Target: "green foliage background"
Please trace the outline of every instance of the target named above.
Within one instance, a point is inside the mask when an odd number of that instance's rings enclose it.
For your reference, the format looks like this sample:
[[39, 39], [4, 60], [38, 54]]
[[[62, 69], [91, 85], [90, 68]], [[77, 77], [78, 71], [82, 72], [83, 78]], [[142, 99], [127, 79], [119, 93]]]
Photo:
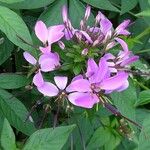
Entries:
[[[0, 149], [9, 150], [16, 150], [20, 149], [27, 150], [62, 150], [75, 149], [80, 150], [84, 149], [91, 150], [95, 150], [99, 149], [106, 150], [146, 150], [150, 149], [150, 115], [149, 111], [150, 107], [150, 77], [142, 77], [136, 76], [130, 80], [130, 87], [125, 91], [121, 93], [113, 93], [110, 97], [113, 103], [123, 115], [143, 126], [142, 130], [140, 130], [135, 126], [129, 123], [130, 130], [122, 129], [125, 130], [122, 134], [119, 128], [119, 119], [105, 110], [105, 108], [101, 107], [97, 109], [89, 110], [75, 108], [74, 113], [72, 114], [68, 114], [62, 109], [59, 119], [59, 127], [53, 128], [53, 112], [48, 113], [48, 115], [42, 127], [44, 129], [38, 129], [38, 122], [44, 116], [43, 107], [40, 107], [35, 110], [32, 115], [34, 123], [30, 120], [25, 122], [26, 118], [34, 103], [39, 100], [41, 95], [34, 89], [28, 90], [28, 85], [31, 84], [32, 80], [26, 76], [28, 71], [28, 69], [22, 66], [28, 66], [22, 56], [23, 50], [30, 52], [36, 57], [37, 56], [37, 52], [34, 48], [23, 42], [20, 38], [31, 44], [37, 45], [39, 44], [34, 35], [34, 26], [37, 20], [41, 20], [45, 22], [47, 26], [58, 24], [62, 23], [61, 9], [64, 4], [68, 5], [70, 17], [74, 27], [79, 27], [79, 22], [83, 16], [86, 5], [88, 4], [92, 6], [92, 14], [90, 22], [91, 23], [98, 10], [102, 11], [113, 23], [115, 28], [121, 21], [128, 18], [132, 20], [133, 23], [129, 30], [130, 30], [132, 34], [129, 38], [125, 39], [133, 53], [139, 55], [140, 59], [137, 63], [133, 64], [133, 67], [146, 72], [150, 72], [150, 20], [150, 0], [0, 0]], [[80, 66], [76, 65], [72, 66], [67, 67], [73, 67], [74, 73], [78, 73], [80, 70]], [[54, 46], [54, 50], [59, 51], [58, 46]], [[48, 102], [50, 100], [45, 97], [44, 102]], [[69, 53], [67, 57], [70, 57]]]

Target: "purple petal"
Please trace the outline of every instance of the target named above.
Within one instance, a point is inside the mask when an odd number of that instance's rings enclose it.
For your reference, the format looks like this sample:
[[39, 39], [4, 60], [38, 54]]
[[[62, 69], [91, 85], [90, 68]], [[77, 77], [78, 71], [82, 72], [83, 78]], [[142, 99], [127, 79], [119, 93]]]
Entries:
[[118, 54], [118, 61], [115, 63], [118, 64], [127, 59], [128, 59], [131, 54], [131, 51], [120, 51]]
[[67, 10], [68, 12], [67, 7], [65, 4], [62, 8], [62, 12], [63, 22], [65, 22], [65, 24], [68, 20], [68, 14]]
[[60, 47], [63, 51], [65, 49], [65, 45], [62, 41], [58, 41], [59, 48]]
[[131, 33], [126, 30], [125, 29], [129, 26], [130, 20], [129, 19], [124, 21], [116, 28], [116, 30], [115, 31], [117, 35], [128, 35]]
[[69, 78], [60, 76], [56, 76], [55, 75], [54, 80], [56, 84], [59, 89], [64, 90], [67, 84], [68, 80], [68, 79]]
[[73, 104], [80, 107], [88, 108], [92, 108], [94, 104], [98, 103], [99, 101], [98, 97], [94, 94], [92, 96], [91, 93], [84, 93], [74, 92], [76, 93], [69, 94], [68, 97], [69, 101]]
[[49, 54], [51, 50], [51, 46], [50, 45], [46, 47], [39, 47], [40, 51], [44, 54]]
[[88, 59], [87, 65], [87, 69], [86, 76], [89, 77], [93, 75], [98, 69], [98, 66], [94, 60], [95, 59], [89, 58], [91, 59]]
[[123, 39], [118, 38], [115, 38], [115, 39], [122, 47], [125, 52], [126, 52], [130, 51], [128, 49], [128, 45], [126, 44], [127, 43], [122, 40]]
[[129, 65], [130, 64], [138, 60], [139, 58], [139, 56], [133, 56], [123, 61], [120, 65], [121, 66]]
[[101, 31], [99, 27], [92, 27], [88, 30], [91, 32], [95, 33], [99, 33]]
[[24, 52], [23, 55], [27, 62], [28, 61], [30, 64], [35, 65], [36, 65], [37, 61], [30, 53], [26, 52]]
[[126, 80], [122, 86], [117, 89], [115, 89], [119, 92], [120, 92], [128, 88], [129, 84], [128, 80]]
[[101, 18], [102, 14], [99, 10], [97, 16], [96, 14], [95, 24], [99, 23]]
[[71, 83], [66, 89], [67, 92], [72, 92], [76, 91], [81, 92], [86, 92], [91, 91], [90, 86], [90, 84], [88, 80], [84, 79], [79, 79], [77, 80], [76, 80], [72, 82]]
[[85, 56], [88, 54], [89, 49], [88, 48], [84, 48], [81, 53], [84, 57]]
[[119, 35], [123, 35], [127, 36], [131, 34], [128, 30], [123, 30], [118, 33]]
[[[98, 71], [99, 73], [98, 73], [99, 77], [98, 77], [98, 80], [96, 81], [101, 82], [106, 76], [108, 72], [108, 65], [107, 65], [106, 59], [104, 57], [102, 57], [99, 62], [99, 70]], [[100, 74], [100, 75], [99, 74]]]
[[108, 53], [103, 56], [106, 60], [112, 60], [116, 58], [115, 56], [110, 53]]
[[118, 74], [112, 77], [108, 78], [104, 80], [100, 83], [100, 88], [104, 90], [115, 90], [123, 85], [126, 81], [128, 77], [128, 74], [124, 72], [119, 72]]
[[88, 34], [89, 33], [85, 33], [87, 32], [81, 30], [80, 33], [82, 33], [83, 36], [87, 39], [89, 43], [93, 43], [92, 39], [91, 38]]
[[35, 33], [39, 40], [45, 44], [48, 39], [48, 30], [46, 26], [42, 21], [38, 21], [35, 26]]
[[112, 27], [112, 23], [106, 18], [102, 18], [104, 19], [101, 19], [100, 23], [100, 27], [103, 34], [106, 35], [107, 33], [107, 32], [111, 31]]
[[99, 62], [99, 67], [96, 73], [89, 79], [90, 81], [90, 83], [98, 83], [102, 81], [106, 76], [108, 72], [108, 66], [106, 60], [103, 58], [101, 58]]
[[59, 56], [57, 53], [48, 53], [50, 54], [45, 54], [41, 55], [39, 59], [39, 63], [41, 67], [41, 70], [44, 72], [46, 72], [54, 70], [59, 66], [60, 66], [59, 59], [60, 61]]
[[114, 41], [109, 43], [108, 43], [106, 47], [106, 50], [108, 50], [115, 46], [116, 44]]
[[33, 82], [37, 87], [41, 87], [44, 83], [44, 81], [42, 75], [40, 71], [39, 70], [37, 74], [35, 74], [35, 76], [33, 78]]
[[73, 36], [73, 34], [70, 30], [66, 29], [65, 28], [64, 32], [66, 40], [70, 40]]
[[49, 82], [44, 82], [43, 86], [37, 87], [38, 91], [42, 93], [44, 96], [50, 96], [48, 97], [56, 96], [59, 92], [59, 91], [55, 85]]
[[60, 40], [64, 35], [64, 33], [62, 32], [64, 29], [64, 25], [55, 25], [57, 26], [52, 26], [48, 28], [49, 33], [48, 38], [49, 45], [50, 44], [54, 43]]
[[88, 20], [89, 17], [91, 12], [91, 8], [92, 7], [88, 6], [86, 8], [84, 19], [87, 20]]
[[76, 76], [72, 79], [72, 82], [80, 79], [83, 79], [83, 76], [81, 74]]

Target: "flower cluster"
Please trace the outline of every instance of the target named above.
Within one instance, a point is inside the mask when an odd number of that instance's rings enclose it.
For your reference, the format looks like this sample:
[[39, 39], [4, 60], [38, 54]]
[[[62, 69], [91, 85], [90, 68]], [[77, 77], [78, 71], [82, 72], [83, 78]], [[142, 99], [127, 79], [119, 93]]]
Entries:
[[[100, 11], [96, 16], [94, 25], [91, 27], [87, 25], [87, 21], [90, 15], [91, 11], [91, 7], [87, 6], [84, 17], [80, 23], [80, 29], [75, 29], [72, 25], [70, 20], [69, 20], [66, 6], [63, 6], [62, 15], [64, 23], [60, 25], [51, 26], [47, 28], [45, 24], [41, 21], [38, 21], [35, 26], [35, 33], [38, 39], [42, 42], [42, 46], [39, 47], [40, 55], [38, 59], [35, 59], [32, 55], [27, 52], [24, 52], [24, 58], [32, 65], [36, 67], [36, 72], [33, 78], [33, 82], [37, 89], [41, 93], [45, 96], [52, 97], [57, 97], [60, 99], [64, 98], [69, 100], [73, 104], [80, 107], [88, 108], [92, 108], [94, 104], [102, 102], [101, 98], [103, 95], [111, 93], [115, 91], [120, 92], [128, 88], [129, 84], [128, 79], [129, 74], [125, 71], [130, 67], [129, 65], [139, 59], [139, 57], [133, 55], [131, 51], [129, 51], [126, 42], [119, 36], [127, 36], [131, 33], [126, 29], [129, 26], [130, 20], [126, 20], [119, 25], [115, 30], [112, 24]], [[57, 42], [61, 49], [65, 49], [65, 44], [60, 40], [65, 40], [67, 41], [72, 40], [77, 43], [75, 44], [82, 45], [81, 54], [87, 59], [85, 66], [86, 70], [81, 74], [76, 75], [72, 80], [70, 84], [67, 85], [68, 79], [71, 80], [66, 76], [55, 76], [54, 78], [55, 84], [44, 80], [42, 72], [50, 72], [56, 70], [61, 69], [61, 63], [59, 54], [52, 50], [52, 44]], [[107, 52], [118, 44], [121, 46], [121, 49], [116, 56], [109, 52]], [[89, 56], [90, 50], [95, 48], [99, 49], [97, 58]]]

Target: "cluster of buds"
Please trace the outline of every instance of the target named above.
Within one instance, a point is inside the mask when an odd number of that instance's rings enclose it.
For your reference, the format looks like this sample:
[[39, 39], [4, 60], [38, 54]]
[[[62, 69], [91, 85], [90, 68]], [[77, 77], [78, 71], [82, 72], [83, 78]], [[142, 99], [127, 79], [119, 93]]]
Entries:
[[[126, 29], [131, 21], [126, 20], [122, 23], [114, 30], [111, 22], [99, 11], [96, 17], [94, 27], [87, 26], [87, 21], [90, 15], [91, 11], [91, 7], [87, 6], [84, 18], [80, 21], [80, 29], [76, 29], [72, 26], [71, 22], [68, 17], [67, 10], [66, 6], [63, 6], [62, 13], [64, 24], [52, 26], [47, 28], [45, 24], [41, 21], [38, 21], [35, 26], [35, 33], [38, 38], [43, 44], [39, 47], [40, 53], [39, 59], [35, 59], [32, 55], [27, 52], [24, 52], [24, 58], [31, 64], [36, 67], [36, 72], [33, 78], [33, 82], [37, 89], [41, 93], [45, 96], [52, 97], [57, 97], [57, 99], [65, 99], [69, 100], [72, 104], [81, 107], [88, 108], [92, 108], [95, 104], [100, 103], [106, 105], [103, 99], [104, 95], [111, 93], [115, 91], [120, 92], [128, 88], [129, 84], [128, 79], [129, 74], [126, 71], [129, 67], [130, 64], [138, 60], [139, 58], [138, 56], [134, 56], [131, 51], [129, 51], [126, 43], [118, 36], [121, 35], [127, 36], [131, 33]], [[78, 44], [82, 44], [83, 49], [80, 55], [86, 55], [88, 59], [86, 63], [86, 69], [83, 74], [79, 74], [72, 79], [71, 83], [67, 84], [70, 79], [66, 76], [55, 76], [54, 78], [55, 84], [45, 80], [43, 77], [43, 72], [51, 72], [60, 68], [61, 64], [59, 54], [51, 50], [52, 44], [57, 42], [62, 50], [66, 48], [64, 44], [61, 40], [68, 40], [66, 41], [73, 40]], [[98, 55], [98, 62], [93, 58], [88, 56], [88, 52], [89, 52], [91, 48], [96, 48], [103, 52], [102, 55]], [[121, 48], [117, 56], [115, 56], [107, 51], [118, 44], [120, 44]]]
[[126, 36], [130, 35], [130, 32], [126, 29], [129, 25], [130, 24], [130, 20], [126, 20], [123, 22], [114, 30], [113, 26], [110, 20], [104, 16], [101, 12], [98, 12], [97, 16], [96, 16], [94, 25], [92, 27], [88, 26], [87, 22], [91, 12], [91, 7], [89, 6], [87, 6], [84, 18], [81, 20], [80, 25], [80, 29], [76, 29], [71, 25], [71, 21], [69, 20], [67, 12], [67, 8], [65, 5], [63, 8], [62, 14], [65, 27], [65, 36], [67, 40], [68, 40], [72, 39], [76, 41], [80, 44], [83, 44], [85, 48], [84, 48], [82, 53], [86, 55], [87, 55], [88, 51], [93, 47], [97, 47], [104, 50], [102, 51], [105, 52], [106, 52], [117, 44], [117, 42], [122, 45], [122, 43], [118, 40], [116, 39], [121, 39], [117, 36]]

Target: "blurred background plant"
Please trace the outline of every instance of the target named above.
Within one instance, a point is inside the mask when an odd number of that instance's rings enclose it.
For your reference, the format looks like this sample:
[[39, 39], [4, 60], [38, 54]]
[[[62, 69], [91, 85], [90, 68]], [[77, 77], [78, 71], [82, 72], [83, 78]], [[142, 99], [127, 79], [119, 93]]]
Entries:
[[[144, 150], [150, 148], [150, 116], [149, 112], [150, 106], [150, 76], [144, 76], [136, 75], [130, 79], [130, 85], [128, 89], [120, 93], [114, 93], [109, 96], [112, 102], [123, 115], [143, 126], [142, 130], [123, 119], [115, 116], [102, 107], [96, 107], [90, 110], [82, 109], [74, 107], [74, 110], [72, 114], [72, 107], [69, 107], [65, 110], [61, 109], [58, 115], [57, 108], [48, 98], [42, 98], [35, 88], [31, 86], [32, 82], [31, 78], [27, 78], [28, 66], [23, 57], [23, 50], [30, 52], [36, 57], [37, 50], [30, 45], [38, 46], [39, 44], [35, 37], [34, 30], [34, 26], [37, 20], [41, 20], [45, 22], [47, 26], [55, 25], [62, 23], [61, 9], [64, 4], [68, 6], [70, 18], [74, 27], [79, 27], [79, 23], [84, 14], [85, 8], [87, 4], [92, 5], [92, 14], [94, 17], [99, 10], [107, 16], [112, 22], [115, 27], [125, 19], [129, 19], [133, 22], [129, 29], [132, 35], [124, 40], [128, 43], [130, 51], [140, 56], [140, 60], [132, 65], [132, 69], [137, 69], [148, 74], [150, 71], [150, 16], [150, 0], [62, 0], [0, 0], [0, 136], [0, 144], [2, 149], [7, 150], [23, 149], [28, 150], [44, 150], [75, 149], [80, 150], [84, 149], [93, 150], [99, 149], [110, 150], [116, 149], [127, 150], [134, 150], [132, 149]], [[62, 52], [61, 57], [65, 59], [64, 71], [70, 68], [73, 70], [72, 74], [78, 74], [81, 70], [83, 60], [78, 59], [74, 62], [72, 62], [73, 55], [69, 53], [67, 55], [68, 61]], [[78, 52], [78, 47], [72, 47], [71, 42], [65, 43], [73, 49]], [[52, 81], [55, 72], [46, 76]], [[52, 47], [61, 53], [62, 50], [56, 45]], [[52, 128], [55, 124], [60, 127]], [[25, 39], [26, 43], [20, 39]], [[90, 23], [93, 21], [91, 16]]]

